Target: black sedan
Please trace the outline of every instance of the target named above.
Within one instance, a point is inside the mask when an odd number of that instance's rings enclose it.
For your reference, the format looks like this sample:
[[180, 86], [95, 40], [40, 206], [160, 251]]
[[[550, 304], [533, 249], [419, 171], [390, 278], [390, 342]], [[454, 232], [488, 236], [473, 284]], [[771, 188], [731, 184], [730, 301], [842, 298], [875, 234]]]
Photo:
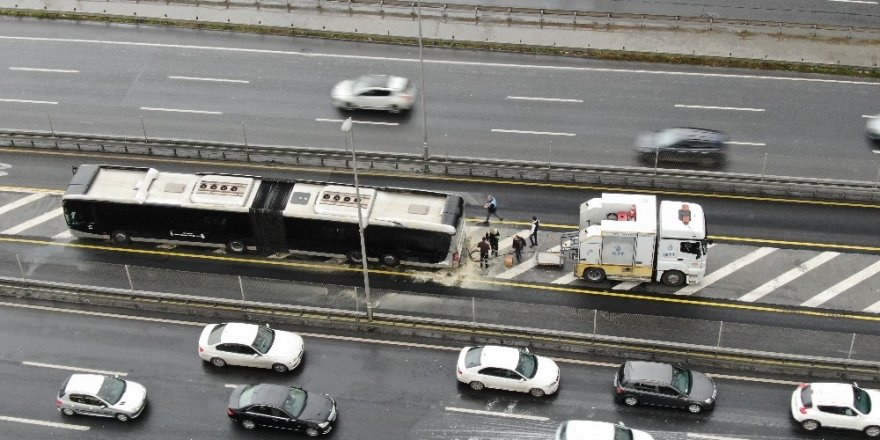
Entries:
[[231, 394], [227, 413], [230, 419], [237, 421], [246, 429], [253, 429], [258, 426], [268, 427], [302, 432], [313, 437], [331, 432], [338, 413], [335, 400], [326, 394], [312, 393], [297, 387], [269, 384], [253, 384], [237, 386]]
[[619, 369], [614, 379], [614, 387], [615, 399], [619, 402], [630, 406], [634, 406], [640, 403], [644, 404], [688, 409], [692, 413], [698, 413], [714, 407], [717, 392], [714, 381], [705, 374], [665, 363], [638, 361], [627, 361]]

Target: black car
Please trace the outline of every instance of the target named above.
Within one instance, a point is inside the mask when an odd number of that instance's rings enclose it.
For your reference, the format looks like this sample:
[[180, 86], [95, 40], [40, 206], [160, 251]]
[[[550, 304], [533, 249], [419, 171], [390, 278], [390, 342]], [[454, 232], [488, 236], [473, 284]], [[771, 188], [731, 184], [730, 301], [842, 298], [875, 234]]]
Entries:
[[326, 394], [312, 393], [300, 388], [283, 385], [265, 384], [252, 384], [237, 386], [231, 394], [227, 413], [230, 419], [237, 421], [246, 429], [253, 429], [257, 426], [262, 426], [303, 432], [313, 437], [330, 432], [337, 417], [337, 407], [334, 399]]
[[717, 390], [714, 381], [705, 374], [665, 363], [641, 361], [627, 361], [619, 369], [614, 379], [614, 391], [616, 401], [631, 406], [643, 404], [681, 408], [685, 408], [695, 414], [714, 407]]
[[640, 135], [636, 142], [636, 152], [639, 159], [643, 164], [653, 166], [657, 162], [677, 162], [694, 163], [708, 167], [721, 167], [726, 163], [728, 135], [720, 131], [698, 128], [669, 128], [657, 132]]

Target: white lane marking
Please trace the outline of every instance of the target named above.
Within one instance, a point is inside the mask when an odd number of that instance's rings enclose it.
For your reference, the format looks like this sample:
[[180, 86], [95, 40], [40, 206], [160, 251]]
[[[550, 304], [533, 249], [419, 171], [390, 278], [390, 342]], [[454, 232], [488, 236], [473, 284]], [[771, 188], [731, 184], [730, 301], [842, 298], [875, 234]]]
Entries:
[[48, 311], [78, 315], [89, 316], [93, 316], [138, 321], [153, 322], [203, 327], [209, 323], [204, 323], [158, 318], [143, 317], [128, 315], [122, 315], [109, 313], [67, 309], [53, 307], [23, 304], [5, 303], [0, 301], [0, 306], [12, 307], [35, 310]]
[[569, 284], [578, 279], [574, 274], [575, 273], [569, 273], [552, 281], [551, 284]]
[[880, 115], [862, 115], [863, 118], [867, 118], [869, 119], [877, 117], [880, 117]]
[[[532, 257], [495, 276], [495, 278], [506, 279], [510, 279], [527, 271], [533, 268], [537, 265], [537, 255]], [[561, 246], [557, 245], [543, 252], [555, 253], [553, 252], [560, 252]], [[526, 233], [530, 232], [530, 230]]]
[[33, 100], [11, 99], [6, 99], [0, 98], [0, 102], [22, 103], [35, 104], [43, 104], [56, 105], [60, 103], [56, 101], [43, 101]]
[[0, 416], [0, 421], [11, 422], [44, 426], [55, 428], [59, 428], [72, 430], [85, 431], [90, 430], [89, 426], [52, 422], [47, 421], [6, 416]]
[[735, 145], [754, 146], [766, 146], [766, 143], [751, 142], [731, 141], [726, 142], [729, 144]]
[[0, 233], [5, 234], [18, 234], [26, 230], [62, 215], [63, 213], [63, 208], [58, 208], [54, 210], [46, 213], [3, 231]]
[[859, 0], [827, 0], [833, 2], [849, 3], [864, 4], [868, 4], [877, 5], [878, 3], [877, 1]]
[[574, 99], [552, 98], [531, 97], [515, 96], [507, 96], [507, 99], [512, 100], [538, 101], [555, 102], [579, 103], [583, 103], [583, 100], [579, 99]]
[[497, 129], [491, 129], [491, 132], [507, 133], [526, 134], [542, 135], [557, 136], [564, 136], [573, 137], [577, 135], [573, 133], [555, 132], [527, 131], [521, 130]]
[[522, 414], [503, 413], [499, 412], [470, 409], [451, 407], [445, 407], [445, 410], [452, 412], [469, 413], [467, 414], [484, 415], [528, 420], [537, 421], [548, 421], [550, 418], [539, 416], [534, 416]]
[[22, 364], [28, 366], [64, 370], [85, 373], [90, 373], [114, 376], [127, 376], [127, 373], [103, 370], [83, 368], [62, 365], [42, 363], [37, 362], [23, 361]]
[[612, 290], [629, 290], [641, 284], [641, 282], [637, 281], [623, 281], [625, 282], [621, 282], [616, 285], [612, 287]]
[[57, 69], [38, 68], [18, 67], [9, 67], [10, 70], [17, 71], [39, 72], [52, 73], [79, 73], [79, 70]]
[[224, 113], [217, 111], [191, 110], [185, 109], [158, 108], [152, 107], [140, 107], [141, 110], [153, 111], [172, 112], [187, 113], [200, 114], [217, 115], [221, 115]]
[[743, 376], [708, 373], [706, 374], [712, 378], [719, 379], [741, 381], [749, 382], [766, 383], [782, 385], [791, 385], [796, 386], [803, 382], [797, 381], [791, 381], [778, 379], [762, 378], [758, 378]]
[[880, 150], [872, 150], [873, 154], [874, 153], [880, 154]]
[[248, 80], [236, 80], [232, 79], [210, 78], [198, 77], [176, 76], [168, 76], [169, 79], [187, 80], [198, 81], [216, 82], [235, 83], [239, 83], [248, 84], [251, 82]]
[[35, 193], [9, 203], [0, 207], [0, 214], [4, 214], [12, 210], [33, 202], [42, 198], [48, 194], [42, 193]]
[[753, 302], [765, 296], [775, 290], [805, 274], [839, 255], [837, 252], [824, 252], [805, 262], [783, 274], [771, 280], [739, 298], [738, 301]]
[[801, 306], [810, 307], [816, 307], [832, 299], [844, 291], [849, 289], [870, 277], [880, 272], [880, 260], [832, 286], [801, 304]]
[[234, 388], [238, 387], [238, 384], [224, 384], [224, 387], [227, 388]]
[[717, 110], [743, 111], [756, 112], [764, 112], [766, 109], [754, 108], [745, 108], [733, 107], [713, 106], [693, 105], [679, 104], [675, 104], [674, 107], [677, 108], [702, 109]]
[[72, 232], [71, 234], [70, 230], [66, 230], [53, 236], [52, 238], [55, 239], [69, 239], [73, 237]]
[[[600, 68], [564, 66], [549, 66], [537, 65], [457, 61], [443, 60], [423, 60], [427, 64], [434, 64], [513, 68], [586, 72], [623, 73], [715, 78], [740, 79], [770, 80], [817, 83], [830, 83], [875, 86], [880, 86], [880, 82], [825, 79], [816, 78], [714, 73], [652, 70]], [[305, 57], [350, 59], [380, 61], [418, 63], [419, 58], [404, 58], [382, 57], [320, 53], [304, 53], [292, 51], [188, 45], [102, 40], [16, 36], [0, 35], [0, 40], [8, 40], [92, 44], [160, 48], [267, 54]]]
[[675, 292], [676, 295], [692, 295], [706, 287], [735, 272], [765, 256], [779, 249], [767, 247], [762, 247], [748, 254], [705, 276], [701, 284], [696, 284], [690, 285]]
[[691, 438], [705, 440], [748, 440], [746, 439], [737, 437], [733, 437], [713, 435], [706, 434], [688, 433], [686, 437]]
[[[379, 125], [396, 126], [400, 123], [382, 122], [368, 121], [364, 121], [352, 120], [353, 124]], [[334, 119], [316, 118], [316, 122], [328, 122], [341, 123], [345, 121], [338, 119]]]

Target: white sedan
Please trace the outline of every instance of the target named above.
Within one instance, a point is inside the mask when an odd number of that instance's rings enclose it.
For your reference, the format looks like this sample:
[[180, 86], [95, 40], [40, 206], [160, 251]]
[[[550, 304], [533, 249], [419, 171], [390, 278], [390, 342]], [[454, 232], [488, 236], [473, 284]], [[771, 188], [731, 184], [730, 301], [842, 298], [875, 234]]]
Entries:
[[806, 431], [814, 431], [822, 427], [862, 431], [869, 437], [880, 437], [880, 391], [860, 388], [854, 383], [850, 384], [836, 383], [805, 383], [797, 387], [791, 398], [791, 415]]
[[619, 440], [623, 439], [630, 440], [653, 440], [652, 436], [643, 431], [626, 428], [622, 423], [616, 424], [605, 422], [592, 421], [573, 420], [561, 423], [557, 430], [555, 440]]
[[345, 80], [337, 84], [331, 92], [331, 99], [334, 106], [347, 110], [366, 109], [384, 110], [394, 113], [410, 110], [415, 101], [415, 87], [408, 79], [396, 76], [378, 75], [370, 75], [351, 80]]
[[284, 373], [297, 367], [301, 362], [304, 352], [304, 340], [295, 333], [272, 329], [267, 325], [260, 325], [245, 323], [222, 323], [208, 325], [203, 330], [199, 339], [198, 353], [201, 358], [217, 367], [223, 367], [227, 365], [234, 365], [273, 369], [278, 372]]
[[478, 346], [462, 348], [457, 363], [457, 379], [461, 382], [467, 384], [473, 389], [478, 391], [486, 388], [490, 388], [522, 392], [527, 392], [536, 397], [552, 394], [557, 391], [560, 381], [560, 370], [557, 364], [551, 359], [530, 353], [528, 349], [498, 346]]

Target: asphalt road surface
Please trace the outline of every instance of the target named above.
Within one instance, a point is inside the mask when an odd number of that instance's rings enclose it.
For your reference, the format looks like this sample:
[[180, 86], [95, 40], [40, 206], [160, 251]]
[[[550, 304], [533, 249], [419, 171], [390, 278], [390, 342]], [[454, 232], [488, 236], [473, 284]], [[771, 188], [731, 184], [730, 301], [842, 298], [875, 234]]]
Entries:
[[727, 131], [732, 141], [728, 171], [800, 176], [874, 180], [880, 167], [880, 157], [864, 137], [866, 118], [880, 112], [876, 97], [880, 82], [839, 77], [614, 62], [467, 51], [427, 50], [425, 54], [426, 110], [418, 105], [407, 115], [339, 112], [330, 105], [329, 91], [337, 81], [367, 73], [384, 73], [419, 78], [416, 48], [173, 29], [1, 19], [0, 50], [6, 55], [0, 67], [0, 120], [5, 128], [197, 139], [264, 144], [341, 148], [345, 141], [340, 125], [345, 116], [355, 118], [355, 139], [358, 150], [422, 153], [422, 112], [427, 110], [427, 132], [431, 154], [525, 160], [638, 166], [631, 147], [638, 133], [673, 126], [695, 126]]
[[[0, 372], [4, 402], [0, 407], [0, 430], [3, 438], [23, 440], [64, 439], [213, 439], [290, 438], [291, 434], [264, 430], [248, 433], [231, 423], [224, 412], [232, 384], [263, 382], [300, 385], [309, 390], [328, 393], [338, 400], [341, 418], [329, 438], [360, 440], [387, 439], [552, 439], [556, 425], [570, 418], [625, 422], [628, 426], [649, 431], [659, 440], [714, 439], [789, 439], [810, 438], [789, 420], [789, 398], [796, 383], [807, 378], [782, 376], [783, 384], [717, 377], [718, 399], [716, 410], [696, 416], [682, 411], [643, 407], [627, 408], [613, 403], [610, 383], [617, 361], [601, 364], [561, 362], [562, 376], [559, 394], [541, 399], [512, 393], [492, 391], [474, 392], [456, 382], [454, 372], [458, 346], [424, 348], [401, 342], [386, 344], [348, 340], [328, 335], [305, 334], [306, 353], [304, 363], [290, 374], [280, 375], [269, 370], [236, 368], [214, 369], [195, 355], [200, 323], [157, 322], [1, 306], [0, 310]], [[62, 381], [74, 368], [121, 373], [147, 387], [148, 405], [142, 417], [127, 423], [81, 416], [64, 417], [55, 410], [54, 398]], [[857, 434], [825, 432], [823, 439], [854, 438]]]

